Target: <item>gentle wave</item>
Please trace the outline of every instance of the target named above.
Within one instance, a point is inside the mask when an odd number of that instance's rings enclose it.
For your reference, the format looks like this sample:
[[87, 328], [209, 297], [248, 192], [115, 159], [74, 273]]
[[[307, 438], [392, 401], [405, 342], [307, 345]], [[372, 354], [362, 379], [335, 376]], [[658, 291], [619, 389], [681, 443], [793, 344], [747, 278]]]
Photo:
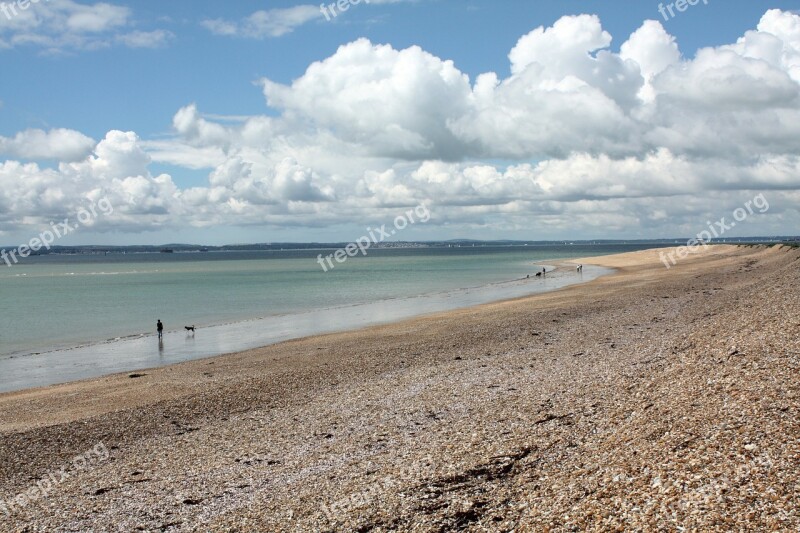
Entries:
[[161, 273], [161, 270], [135, 270], [131, 271], [107, 272], [104, 271], [96, 272], [75, 272], [53, 273], [44, 273], [40, 274], [32, 273], [19, 273], [7, 275], [0, 275], [0, 279], [25, 277], [32, 278], [47, 278], [93, 276], [114, 276], [131, 275], [154, 274]]

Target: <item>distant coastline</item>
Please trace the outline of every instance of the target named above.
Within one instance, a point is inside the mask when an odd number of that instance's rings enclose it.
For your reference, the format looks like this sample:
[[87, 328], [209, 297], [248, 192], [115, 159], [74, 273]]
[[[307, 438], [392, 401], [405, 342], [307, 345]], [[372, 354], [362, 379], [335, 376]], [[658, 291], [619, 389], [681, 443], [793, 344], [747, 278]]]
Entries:
[[[348, 243], [342, 242], [277, 242], [275, 243], [231, 244], [215, 246], [208, 245], [177, 243], [154, 245], [86, 245], [64, 246], [54, 245], [49, 249], [31, 253], [31, 256], [54, 255], [139, 254], [178, 253], [203, 253], [226, 252], [327, 250], [340, 249]], [[685, 238], [666, 238], [664, 239], [601, 239], [579, 240], [481, 240], [460, 239], [435, 241], [386, 241], [373, 244], [375, 249], [479, 247], [524, 247], [573, 245], [578, 246], [631, 244], [636, 245], [671, 246], [687, 242]], [[785, 244], [800, 243], [800, 236], [757, 236], [755, 237], [735, 237], [716, 240], [711, 244]], [[0, 249], [10, 249], [14, 246], [0, 246]]]

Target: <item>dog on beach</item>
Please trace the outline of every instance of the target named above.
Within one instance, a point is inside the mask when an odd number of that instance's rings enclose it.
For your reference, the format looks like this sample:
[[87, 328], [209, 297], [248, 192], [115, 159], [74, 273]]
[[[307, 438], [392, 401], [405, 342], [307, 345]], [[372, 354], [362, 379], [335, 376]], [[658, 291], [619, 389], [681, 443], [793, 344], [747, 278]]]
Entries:
[[195, 326], [193, 325], [191, 326], [185, 326], [185, 330], [187, 331], [191, 331], [193, 334], [195, 331]]

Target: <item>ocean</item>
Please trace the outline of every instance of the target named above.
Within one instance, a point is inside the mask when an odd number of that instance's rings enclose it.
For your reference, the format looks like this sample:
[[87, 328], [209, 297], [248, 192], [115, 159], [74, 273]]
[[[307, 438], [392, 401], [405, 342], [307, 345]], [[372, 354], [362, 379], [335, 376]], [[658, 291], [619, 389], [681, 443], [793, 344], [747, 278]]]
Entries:
[[[17, 265], [0, 269], [0, 293], [4, 310], [0, 317], [0, 392], [155, 366], [247, 349], [312, 334], [351, 329], [451, 309], [551, 290], [606, 274], [607, 270], [586, 266], [582, 275], [566, 270], [542, 280], [534, 278], [535, 263], [639, 250], [653, 245], [590, 245], [372, 249], [366, 257], [355, 256], [325, 273], [316, 260], [320, 250], [153, 254], [53, 255], [33, 257]], [[162, 344], [155, 337], [156, 319], [164, 321], [166, 333]], [[196, 334], [186, 333], [184, 326], [196, 325]]]

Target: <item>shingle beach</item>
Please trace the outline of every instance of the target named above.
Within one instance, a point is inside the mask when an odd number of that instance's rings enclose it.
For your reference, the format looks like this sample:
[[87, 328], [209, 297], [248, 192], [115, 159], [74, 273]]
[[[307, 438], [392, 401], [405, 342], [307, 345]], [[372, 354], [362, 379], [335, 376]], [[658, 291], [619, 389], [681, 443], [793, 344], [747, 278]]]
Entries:
[[46, 388], [0, 395], [0, 526], [0, 531], [41, 532], [68, 531], [251, 532], [380, 531], [797, 531], [800, 527], [800, 248], [717, 246], [689, 256], [667, 270], [655, 250], [575, 261], [617, 268], [616, 274], [554, 292], [345, 333], [307, 338], [242, 353]]

